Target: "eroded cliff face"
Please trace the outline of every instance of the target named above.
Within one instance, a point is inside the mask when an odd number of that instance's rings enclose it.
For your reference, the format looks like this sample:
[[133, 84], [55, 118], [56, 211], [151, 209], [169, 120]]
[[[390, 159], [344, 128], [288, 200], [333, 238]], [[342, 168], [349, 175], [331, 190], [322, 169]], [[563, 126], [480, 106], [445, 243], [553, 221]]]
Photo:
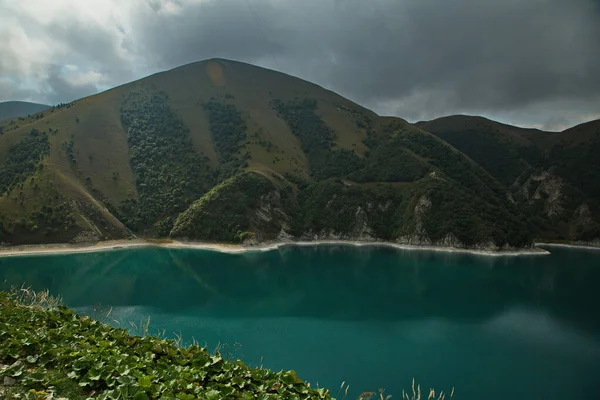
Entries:
[[183, 239], [194, 240], [237, 242], [258, 242], [272, 239], [287, 228], [290, 218], [286, 212], [283, 204], [284, 200], [284, 195], [289, 196], [289, 192], [283, 191], [267, 178], [257, 173], [246, 173], [234, 177], [218, 185], [194, 203], [176, 219], [170, 236]]
[[[317, 240], [340, 240], [363, 241], [374, 241], [379, 240], [377, 236], [369, 225], [369, 217], [367, 211], [361, 206], [357, 206], [354, 212], [352, 222], [350, 225], [350, 229], [346, 231], [338, 230], [334, 228], [326, 228], [319, 231], [309, 230], [299, 235], [299, 240], [308, 240], [312, 241]], [[367, 209], [374, 209], [385, 210], [390, 206], [385, 204], [379, 204], [367, 203]], [[288, 234], [287, 237], [290, 241], [295, 238]], [[336, 212], [332, 208], [331, 212]], [[328, 207], [331, 207], [331, 203]]]
[[[229, 241], [253, 244], [277, 241], [343, 240], [373, 242], [390, 242], [402, 244], [436, 246], [493, 250], [507, 247], [512, 236], [504, 221], [508, 218], [519, 219], [514, 215], [500, 213], [475, 194], [459, 187], [450, 180], [441, 180], [434, 177], [415, 184], [391, 184], [363, 185], [333, 179], [296, 187], [283, 180], [251, 172], [234, 177], [220, 184], [197, 201], [177, 218], [170, 236], [181, 239]], [[532, 240], [525, 235], [518, 243], [522, 246], [529, 246]], [[504, 225], [495, 226], [496, 221], [503, 221]]]
[[430, 199], [425, 195], [424, 195], [419, 198], [414, 210], [415, 220], [415, 230], [417, 235], [427, 235], [425, 230], [423, 221], [427, 213], [430, 209], [432, 204]]
[[[287, 219], [281, 223], [281, 231], [272, 239], [280, 242], [303, 241], [330, 241], [343, 240], [361, 242], [389, 242], [403, 245], [449, 247], [463, 249], [486, 250], [490, 251], [516, 249], [506, 244], [496, 244], [491, 238], [471, 244], [467, 244], [459, 240], [453, 231], [447, 232], [441, 239], [432, 240], [426, 228], [426, 221], [433, 207], [433, 203], [428, 195], [420, 195], [411, 211], [411, 218], [401, 221], [395, 235], [386, 238], [379, 236], [370, 219], [376, 218], [378, 213], [384, 213], [395, 207], [400, 206], [391, 201], [379, 202], [368, 202], [365, 207], [361, 206], [356, 207], [353, 213], [353, 217], [348, 230], [342, 230], [332, 227], [328, 227], [318, 230], [311, 229], [294, 235], [290, 226], [290, 217], [286, 215]], [[334, 208], [334, 202], [338, 195], [334, 195], [325, 205], [328, 212], [335, 213], [341, 211]], [[284, 214], [279, 209], [276, 213], [278, 217]], [[389, 224], [393, 224], [398, 221], [389, 220]], [[265, 210], [260, 210], [258, 214], [263, 215]]]
[[[573, 242], [582, 245], [586, 245], [596, 247], [600, 247], [600, 239], [594, 237], [596, 233], [587, 236], [581, 233], [593, 231], [597, 224], [594, 220], [592, 211], [591, 210], [587, 203], [582, 203], [574, 210], [569, 226], [569, 239]], [[585, 240], [581, 240], [583, 235]], [[590, 236], [593, 238], [590, 240]]]
[[582, 243], [588, 243], [590, 239], [596, 239], [600, 232], [599, 223], [589, 202], [595, 202], [582, 192], [568, 183], [565, 179], [550, 170], [532, 173], [528, 172], [519, 177], [513, 185], [513, 198], [517, 206], [526, 211], [528, 217], [536, 218], [543, 220], [545, 226], [541, 226], [536, 236], [538, 240], [549, 240], [568, 241]]
[[291, 229], [290, 224], [291, 218], [285, 211], [282, 201], [280, 190], [272, 190], [266, 194], [261, 196], [256, 208], [250, 218], [250, 224], [249, 231], [253, 234], [243, 240], [245, 244], [253, 244], [276, 239], [284, 241], [292, 239], [292, 235], [289, 233]]
[[520, 188], [519, 193], [530, 205], [539, 200], [544, 201], [544, 212], [546, 216], [550, 217], [561, 214], [564, 210], [563, 204], [564, 200], [563, 190], [565, 183], [563, 179], [546, 171], [540, 173], [531, 175]]
[[369, 225], [368, 216], [366, 212], [363, 208], [359, 206], [356, 210], [355, 215], [355, 222], [352, 229], [350, 233], [353, 237], [357, 237], [363, 240], [367, 240], [373, 237], [373, 232]]

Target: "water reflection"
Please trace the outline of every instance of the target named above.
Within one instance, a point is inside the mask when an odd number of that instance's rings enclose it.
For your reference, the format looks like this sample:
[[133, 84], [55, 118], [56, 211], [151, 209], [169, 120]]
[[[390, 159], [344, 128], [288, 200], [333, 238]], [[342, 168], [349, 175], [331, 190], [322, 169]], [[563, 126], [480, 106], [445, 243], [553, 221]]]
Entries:
[[433, 252], [403, 251], [387, 248], [332, 246], [288, 247], [276, 251], [238, 254], [225, 254], [206, 251], [158, 249], [138, 249], [70, 255], [0, 258], [0, 281], [5, 281], [5, 285], [26, 283], [37, 289], [49, 288], [52, 293], [61, 294], [69, 306], [78, 307], [100, 304], [115, 306], [146, 306], [165, 311], [192, 309], [197, 315], [229, 317], [303, 317], [345, 320], [395, 320], [411, 318], [442, 317], [462, 321], [490, 318], [515, 307], [534, 307], [560, 316], [589, 329], [597, 329], [599, 324], [600, 295], [595, 289], [595, 283], [600, 281], [600, 257], [598, 253], [558, 249], [549, 256], [515, 257], [489, 257]]
[[600, 253], [556, 248], [550, 256], [500, 258], [362, 247], [324, 246], [320, 247], [284, 248], [274, 252], [231, 255], [202, 251], [154, 249], [141, 249], [59, 256], [0, 258], [0, 282], [6, 280], [5, 285], [25, 283], [63, 296], [67, 304], [87, 313], [96, 305], [114, 306], [112, 317], [128, 323], [152, 316], [152, 327], [207, 342], [213, 349], [219, 344], [242, 344], [240, 356], [246, 362], [275, 369], [292, 368], [309, 381], [335, 389], [342, 381], [351, 382], [350, 398], [357, 398], [360, 391], [385, 387], [396, 399], [414, 377], [426, 385], [444, 388], [456, 387], [460, 399], [589, 399], [599, 392], [600, 351], [599, 294], [594, 286], [600, 281]]

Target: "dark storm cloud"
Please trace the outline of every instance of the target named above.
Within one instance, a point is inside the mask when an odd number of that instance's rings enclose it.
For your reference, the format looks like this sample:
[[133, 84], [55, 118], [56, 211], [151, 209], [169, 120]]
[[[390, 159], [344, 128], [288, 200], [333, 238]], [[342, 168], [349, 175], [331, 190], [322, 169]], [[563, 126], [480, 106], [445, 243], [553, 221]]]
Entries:
[[148, 0], [130, 6], [115, 6], [108, 24], [89, 26], [79, 21], [63, 21], [45, 31], [74, 52], [70, 59], [83, 71], [96, 71], [102, 75], [97, 82], [69, 80], [71, 75], [63, 71], [53, 78], [49, 73], [46, 86], [56, 100], [84, 94], [95, 87], [114, 85], [161, 70], [212, 57], [230, 58], [281, 70], [321, 84], [381, 113], [398, 115], [411, 120], [427, 119], [454, 113], [484, 114], [510, 122], [554, 128], [600, 115], [600, 24], [600, 2], [596, 0], [371, 0], [311, 0], [295, 1], [273, 0]]
[[[88, 29], [82, 21], [68, 21], [64, 23], [50, 23], [44, 30], [52, 35], [53, 40], [60, 43], [69, 50], [67, 66], [54, 62], [38, 66], [45, 74], [45, 91], [47, 101], [52, 104], [78, 99], [96, 93], [100, 90], [129, 81], [135, 78], [129, 65], [124, 65], [126, 61], [119, 51], [119, 36], [114, 34], [107, 34], [106, 29]], [[77, 67], [74, 71], [69, 66]], [[85, 78], [86, 73], [90, 78]], [[110, 29], [117, 29], [116, 26]]]
[[269, 25], [282, 16], [269, 5], [265, 3], [254, 5], [259, 15], [253, 14], [245, 1], [209, 1], [186, 6], [181, 13], [163, 13], [159, 0], [149, 2], [150, 9], [143, 9], [133, 17], [135, 29], [133, 42], [137, 45], [135, 52], [147, 54], [147, 59], [156, 69], [165, 69], [208, 58], [219, 57], [253, 61], [265, 55], [282, 54], [287, 47], [286, 41], [273, 35], [267, 35], [265, 29], [269, 30]]
[[48, 97], [50, 105], [60, 103], [62, 99], [77, 99], [95, 93], [97, 89], [96, 85], [92, 83], [73, 83], [66, 77], [64, 75], [60, 66], [52, 65], [48, 67], [48, 74], [46, 82], [48, 89]]
[[[147, 39], [144, 49], [154, 56], [157, 67], [169, 67], [213, 56], [227, 57], [258, 63], [289, 72], [324, 85], [382, 112], [391, 112], [412, 120], [428, 118], [458, 112], [485, 113], [509, 112], [539, 103], [549, 104], [566, 99], [587, 100], [590, 112], [596, 107], [600, 113], [600, 15], [594, 2], [586, 0], [511, 0], [499, 2], [482, 0], [418, 1], [380, 0], [367, 2], [350, 0], [289, 2], [258, 0], [228, 0], [202, 3], [188, 7], [184, 14], [140, 18], [139, 30]], [[551, 121], [564, 121], [566, 117], [550, 116]], [[544, 117], [538, 124], [547, 124], [548, 118]]]

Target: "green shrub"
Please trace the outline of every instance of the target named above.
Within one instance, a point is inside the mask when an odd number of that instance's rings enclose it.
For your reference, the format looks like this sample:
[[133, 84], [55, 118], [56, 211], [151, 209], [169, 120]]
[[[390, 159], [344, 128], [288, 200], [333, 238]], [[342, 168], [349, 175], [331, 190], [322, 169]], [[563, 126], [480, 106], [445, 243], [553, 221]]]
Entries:
[[299, 138], [304, 152], [308, 158], [311, 176], [318, 180], [334, 177], [343, 177], [363, 167], [363, 160], [351, 150], [339, 149], [333, 149], [335, 142], [335, 134], [325, 123], [317, 113], [317, 102], [311, 99], [295, 100], [285, 103], [275, 98], [271, 103], [273, 107], [289, 126], [294, 135]]
[[46, 133], [41, 133], [34, 129], [29, 135], [23, 138], [16, 144], [10, 147], [8, 152], [8, 156], [4, 164], [0, 166], [0, 195], [5, 192], [9, 192], [17, 186], [25, 182], [39, 170], [44, 157], [48, 155], [50, 151], [50, 144]]
[[40, 394], [41, 398], [68, 395], [73, 400], [82, 400], [92, 395], [97, 399], [128, 399], [139, 400], [160, 399], [171, 400], [218, 399], [227, 398], [250, 399], [258, 398], [269, 399], [293, 398], [300, 399], [330, 399], [329, 391], [323, 389], [312, 389], [292, 371], [273, 372], [266, 369], [250, 368], [240, 361], [225, 360], [219, 353], [211, 354], [196, 344], [186, 348], [177, 347], [174, 340], [164, 340], [149, 336], [141, 337], [131, 336], [123, 329], [115, 329], [87, 317], [78, 316], [68, 309], [51, 302], [49, 307], [41, 307], [38, 300], [23, 305], [4, 292], [0, 292], [0, 363], [7, 364], [8, 368], [0, 371], [0, 377], [13, 377], [17, 383], [16, 392], [25, 396], [31, 390]]
[[[239, 174], [216, 186], [192, 205], [176, 219], [171, 236], [176, 237], [181, 237], [189, 239], [214, 241], [235, 242], [240, 242], [247, 238], [254, 229], [256, 223], [260, 223], [255, 214], [262, 197], [277, 190], [275, 186], [270, 180], [259, 174], [252, 172]], [[272, 231], [278, 231], [278, 221], [265, 221], [261, 226], [261, 233]]]
[[173, 217], [180, 213], [215, 184], [216, 173], [208, 165], [208, 158], [196, 152], [189, 136], [189, 131], [168, 105], [166, 95], [162, 93], [154, 93], [150, 95], [133, 94], [127, 99], [121, 110], [122, 123], [127, 129], [127, 133], [131, 162], [139, 197], [138, 201], [131, 199], [121, 204], [123, 222], [134, 230], [152, 229], [153, 225], [162, 219], [161, 232], [169, 231], [164, 225], [167, 217]]

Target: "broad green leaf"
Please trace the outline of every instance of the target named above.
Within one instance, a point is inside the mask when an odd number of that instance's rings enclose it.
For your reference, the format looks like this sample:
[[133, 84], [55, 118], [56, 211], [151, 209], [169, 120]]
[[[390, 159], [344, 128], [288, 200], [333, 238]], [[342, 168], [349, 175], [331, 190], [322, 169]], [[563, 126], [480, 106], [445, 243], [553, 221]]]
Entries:
[[91, 382], [85, 378], [81, 380], [78, 384], [79, 386], [83, 387], [87, 386], [91, 386]]
[[129, 375], [121, 375], [117, 380], [122, 384], [127, 385], [131, 385], [135, 383], [136, 382], [135, 378]]
[[138, 385], [143, 389], [149, 389], [151, 386], [152, 385], [151, 378], [147, 376], [143, 376], [138, 379]]
[[134, 395], [133, 400], [150, 400], [148, 396], [145, 392], [141, 391], [139, 392], [138, 392]]
[[30, 363], [33, 364], [37, 363], [38, 359], [38, 357], [36, 356], [29, 356], [25, 359]]
[[100, 380], [101, 376], [101, 374], [100, 372], [93, 369], [88, 372], [87, 377], [92, 381], [96, 381]]
[[208, 400], [216, 400], [221, 398], [221, 393], [217, 390], [213, 389], [207, 392], [206, 391], [205, 398]]

